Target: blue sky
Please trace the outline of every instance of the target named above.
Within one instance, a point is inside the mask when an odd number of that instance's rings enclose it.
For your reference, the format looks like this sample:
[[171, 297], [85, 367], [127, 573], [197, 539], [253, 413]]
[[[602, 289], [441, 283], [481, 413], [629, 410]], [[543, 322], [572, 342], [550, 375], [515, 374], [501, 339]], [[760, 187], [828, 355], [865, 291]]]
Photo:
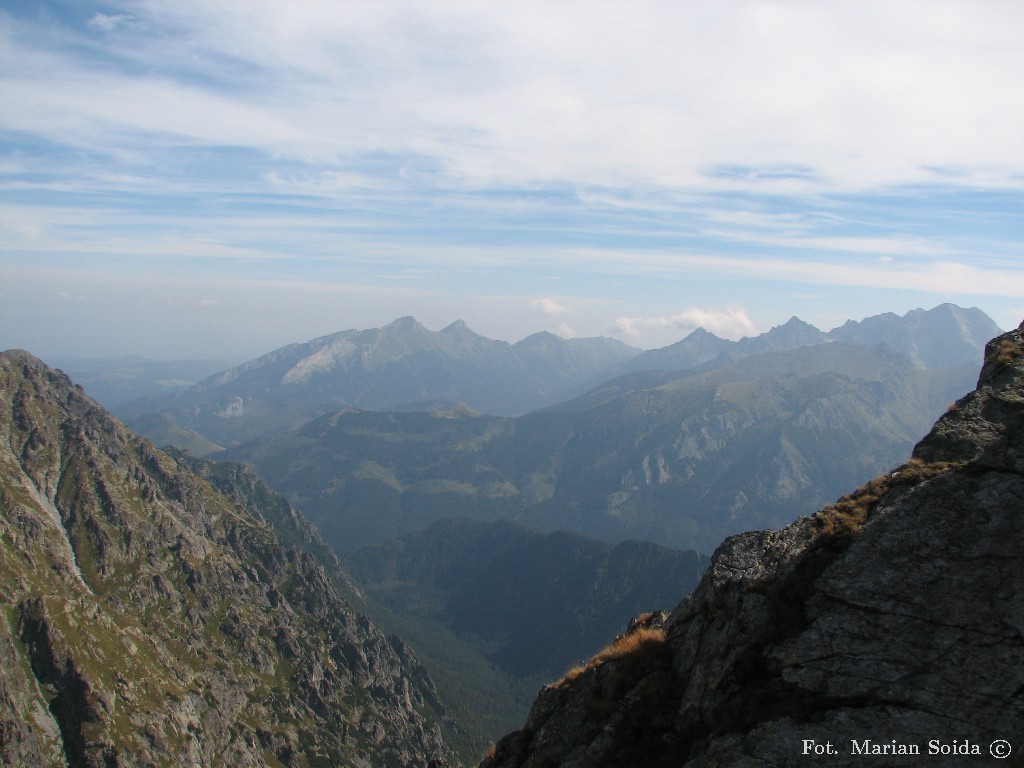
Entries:
[[700, 326], [730, 339], [762, 332], [794, 315], [827, 330], [849, 319], [952, 302], [982, 308], [1004, 329], [1024, 319], [1024, 49], [1024, 4], [1016, 0], [752, 0], [516, 1], [139, 0], [138, 2], [0, 2], [0, 348], [23, 347], [41, 356], [136, 354], [240, 360], [340, 329], [376, 327], [407, 314], [436, 330], [459, 318], [486, 336], [514, 341], [544, 329], [566, 336], [610, 335], [639, 347], [663, 347]]

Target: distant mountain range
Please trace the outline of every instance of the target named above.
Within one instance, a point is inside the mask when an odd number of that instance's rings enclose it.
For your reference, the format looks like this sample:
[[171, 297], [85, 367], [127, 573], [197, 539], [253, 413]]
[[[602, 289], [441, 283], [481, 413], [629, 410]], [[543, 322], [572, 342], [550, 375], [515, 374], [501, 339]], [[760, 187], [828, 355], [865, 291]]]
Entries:
[[[655, 363], [689, 367], [624, 373], [569, 401], [516, 418], [477, 415], [465, 409], [384, 413], [347, 409], [323, 416], [294, 429], [238, 446], [225, 455], [250, 464], [311, 517], [331, 544], [341, 552], [407, 533], [443, 517], [463, 516], [480, 520], [511, 519], [545, 530], [564, 528], [611, 540], [646, 539], [680, 548], [711, 552], [725, 535], [780, 523], [794, 512], [809, 511], [899, 461], [947, 405], [970, 389], [988, 331], [999, 331], [981, 312], [943, 305], [932, 310], [882, 316], [844, 325], [828, 336], [795, 319], [756, 338], [729, 342], [698, 331], [674, 346], [640, 355]], [[833, 335], [867, 343], [852, 344], [835, 340]]]
[[840, 342], [872, 347], [882, 345], [902, 354], [919, 366], [932, 369], [945, 368], [979, 360], [986, 340], [1002, 332], [985, 313], [976, 308], [966, 309], [950, 304], [942, 304], [930, 310], [917, 309], [900, 316], [890, 312], [858, 321], [851, 320], [827, 333], [821, 331], [795, 317], [763, 334], [734, 341], [722, 339], [700, 328], [679, 342], [660, 349], [646, 351], [619, 365], [614, 373], [655, 370], [683, 370], [715, 366], [765, 352], [781, 351], [828, 342]]
[[407, 316], [379, 329], [343, 332], [283, 348], [210, 377], [186, 389], [128, 403], [118, 402], [115, 411], [128, 425], [160, 444], [172, 444], [200, 455], [294, 428], [313, 418], [343, 408], [377, 411], [426, 411], [457, 406], [488, 415], [519, 415], [570, 400], [609, 380], [630, 372], [704, 369], [721, 366], [754, 355], [834, 342], [871, 346], [884, 345], [922, 367], [934, 369], [976, 362], [984, 342], [1000, 331], [982, 311], [945, 304], [928, 311], [914, 310], [901, 317], [889, 314], [848, 323], [826, 334], [796, 318], [759, 336], [729, 342], [700, 329], [669, 347], [642, 352], [609, 338], [563, 339], [548, 333], [535, 334], [515, 344], [492, 340], [475, 333], [460, 321], [434, 333]]
[[233, 448], [225, 456], [251, 464], [261, 476], [309, 515], [329, 543], [341, 552], [406, 533], [443, 517], [462, 516], [483, 520], [509, 518], [545, 530], [566, 528], [609, 540], [645, 539], [680, 548], [709, 552], [728, 534], [775, 524], [793, 514], [807, 512], [901, 460], [941, 410], [971, 387], [976, 365], [937, 371], [923, 370], [889, 349], [831, 343], [751, 356], [707, 371], [631, 373], [559, 408], [508, 418], [444, 411], [429, 413], [381, 413], [347, 410], [320, 417], [299, 428]]
[[434, 333], [407, 316], [379, 329], [345, 331], [305, 343], [290, 345], [211, 377], [184, 391], [119, 407], [117, 413], [130, 425], [152, 438], [207, 453], [218, 446], [226, 446], [289, 429], [315, 417], [343, 407], [370, 410], [422, 410], [459, 404], [480, 412], [504, 415], [518, 414], [580, 394], [613, 367], [640, 352], [612, 338], [566, 339], [540, 332], [515, 344], [488, 339], [475, 333], [460, 321]]

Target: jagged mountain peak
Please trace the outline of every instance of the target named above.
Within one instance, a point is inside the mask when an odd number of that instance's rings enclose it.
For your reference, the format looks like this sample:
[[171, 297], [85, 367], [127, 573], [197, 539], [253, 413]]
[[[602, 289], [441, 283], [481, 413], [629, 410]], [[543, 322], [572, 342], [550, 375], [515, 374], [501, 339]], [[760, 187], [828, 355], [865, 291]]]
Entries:
[[946, 303], [929, 310], [912, 310], [901, 317], [893, 313], [886, 313], [855, 321], [851, 320], [827, 333], [795, 316], [764, 333], [734, 341], [719, 338], [700, 327], [682, 340], [666, 347], [646, 351], [620, 365], [615, 372], [621, 374], [638, 371], [685, 370], [719, 364], [767, 351], [778, 351], [834, 341], [871, 346], [885, 345], [924, 368], [952, 368], [967, 362], [973, 365], [986, 341], [1002, 331], [978, 308], [965, 309]]
[[720, 337], [702, 327], [698, 327], [687, 335], [683, 340], [691, 339], [695, 340], [700, 339], [711, 339], [722, 340]]
[[1003, 332], [984, 312], [976, 308], [964, 308], [946, 302], [931, 309], [913, 309], [901, 316], [891, 313], [885, 313], [856, 321], [851, 320], [829, 332], [828, 337], [834, 340], [871, 346], [884, 345], [904, 354], [918, 365], [928, 368], [948, 368], [968, 362], [977, 365], [986, 341]]
[[413, 330], [417, 331], [421, 330], [427, 330], [412, 316], [404, 316], [398, 318], [391, 322], [381, 327], [380, 331], [388, 333], [403, 332]]
[[479, 335], [472, 331], [463, 319], [457, 319], [441, 330], [440, 333], [447, 334], [470, 333], [474, 335]]
[[741, 339], [736, 345], [741, 348], [740, 354], [744, 355], [756, 352], [771, 350], [778, 351], [822, 343], [827, 340], [825, 335], [819, 329], [793, 315], [788, 321], [758, 336]]
[[619, 366], [616, 372], [621, 374], [638, 371], [686, 370], [727, 363], [754, 354], [770, 351], [780, 351], [820, 343], [826, 340], [823, 333], [793, 315], [787, 322], [759, 335], [734, 341], [721, 338], [703, 328], [697, 328], [680, 341], [666, 347], [644, 352]]
[[771, 329], [769, 333], [784, 331], [791, 332], [795, 330], [804, 331], [809, 331], [820, 332], [816, 327], [794, 315], [792, 316], [784, 323]]
[[410, 314], [402, 317], [398, 317], [389, 323], [377, 329], [370, 329], [370, 333], [379, 336], [394, 336], [392, 337], [433, 335], [435, 333], [424, 326], [420, 325], [416, 318]]
[[550, 331], [540, 331], [529, 335], [514, 344], [515, 347], [520, 347], [545, 346], [559, 343], [565, 340]]
[[779, 531], [762, 531], [732, 536], [719, 547], [701, 584], [673, 610], [663, 626], [643, 626], [628, 632], [589, 662], [541, 691], [523, 728], [501, 740], [481, 765], [485, 768], [543, 765], [608, 766], [792, 765], [800, 761], [805, 745], [830, 746], [828, 763], [839, 766], [861, 766], [867, 755], [901, 755], [899, 764], [961, 765], [967, 755], [988, 756], [990, 743], [1018, 750], [1024, 738], [1024, 636], [1024, 567], [1024, 441], [1024, 324], [989, 343], [977, 389], [959, 401], [918, 445], [910, 462]]

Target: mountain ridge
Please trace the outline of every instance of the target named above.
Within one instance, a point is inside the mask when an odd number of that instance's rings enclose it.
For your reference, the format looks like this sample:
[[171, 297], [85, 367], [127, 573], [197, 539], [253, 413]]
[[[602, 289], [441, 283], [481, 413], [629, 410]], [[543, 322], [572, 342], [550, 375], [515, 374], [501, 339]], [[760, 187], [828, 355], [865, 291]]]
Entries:
[[947, 304], [928, 310], [912, 310], [901, 318], [891, 313], [848, 323], [826, 334], [796, 317], [757, 336], [729, 342], [699, 328], [678, 343], [656, 350], [640, 351], [608, 338], [564, 339], [549, 333], [534, 334], [513, 344], [482, 337], [460, 320], [435, 333], [408, 316], [376, 329], [343, 331], [281, 348], [165, 397], [122, 404], [116, 413], [127, 423], [160, 444], [169, 443], [202, 455], [290, 428], [341, 407], [380, 411], [430, 410], [461, 405], [483, 414], [511, 416], [558, 405], [618, 377], [639, 371], [698, 370], [733, 363], [752, 355], [838, 341], [868, 346], [883, 344], [906, 355], [914, 364], [927, 368], [952, 367], [979, 356], [986, 340], [1001, 331], [980, 311]]
[[[233, 486], [233, 501], [182, 463], [125, 429], [65, 376], [23, 351], [0, 353], [0, 593], [4, 610], [0, 633], [0, 757], [6, 764], [103, 766], [170, 765], [313, 766], [330, 759], [357, 765], [443, 766], [455, 759], [440, 733], [442, 714], [432, 684], [407, 644], [383, 633], [341, 595], [342, 582], [318, 537], [283, 500], [265, 504], [271, 492], [251, 475], [220, 478]], [[283, 546], [278, 536], [289, 531], [293, 546]]]
[[1024, 743], [1024, 570], [1020, 544], [1024, 528], [1024, 323], [989, 342], [976, 388], [954, 404], [916, 446], [909, 462], [780, 530], [757, 531], [728, 538], [718, 549], [700, 585], [662, 623], [628, 631], [585, 665], [541, 690], [523, 727], [500, 740], [480, 764], [482, 768], [570, 765], [580, 768], [619, 765], [649, 768], [796, 764], [819, 747], [832, 765], [855, 766], [866, 760], [856, 745], [901, 746], [900, 764], [963, 765], [967, 754], [1018, 758]]
[[230, 449], [224, 456], [251, 464], [273, 486], [304, 510], [339, 551], [413, 530], [440, 517], [511, 518], [541, 530], [570, 528], [607, 540], [641, 538], [682, 549], [712, 550], [725, 535], [775, 522], [781, 524], [795, 506], [809, 513], [842, 491], [899, 462], [947, 404], [970, 389], [976, 366], [937, 372], [919, 368], [892, 350], [830, 343], [750, 356], [710, 370], [633, 373], [564, 406], [513, 418], [463, 415], [455, 420], [435, 413], [381, 413], [346, 411], [320, 417], [295, 430]]
[[[118, 412], [130, 426], [137, 426], [152, 438], [192, 449], [199, 447], [198, 440], [182, 446], [183, 430], [192, 430], [219, 448], [294, 426], [340, 407], [353, 407], [372, 410], [402, 410], [461, 405], [483, 412], [510, 414], [530, 410], [538, 404], [551, 404], [579, 391], [602, 372], [638, 352], [621, 342], [606, 338], [570, 339], [529, 337], [515, 344], [489, 339], [476, 333], [460, 320], [437, 332], [426, 329], [411, 317], [402, 317], [381, 328], [344, 331], [284, 347], [203, 380], [184, 392], [123, 405]], [[152, 418], [161, 413], [167, 424]]]
[[[913, 309], [901, 316], [889, 312], [856, 321], [850, 320], [826, 333], [794, 316], [784, 323], [760, 335], [730, 342], [700, 328], [679, 342], [659, 349], [645, 351], [619, 366], [613, 373], [618, 375], [641, 371], [694, 369], [712, 364], [733, 361], [764, 351], [782, 351], [808, 345], [838, 341], [869, 346], [885, 345], [904, 354], [916, 364], [928, 368], [948, 367], [962, 362], [971, 355], [982, 350], [988, 340], [1003, 331], [978, 308], [965, 309], [946, 302], [929, 310]], [[942, 339], [928, 344], [919, 343], [922, 338]], [[950, 326], [957, 330], [956, 334], [949, 334]]]

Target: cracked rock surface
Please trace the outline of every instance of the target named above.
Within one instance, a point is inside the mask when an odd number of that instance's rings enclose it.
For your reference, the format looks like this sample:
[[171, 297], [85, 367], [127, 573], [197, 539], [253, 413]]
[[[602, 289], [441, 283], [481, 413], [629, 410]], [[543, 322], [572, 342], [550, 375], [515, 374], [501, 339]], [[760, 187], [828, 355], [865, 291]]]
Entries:
[[[731, 537], [718, 549], [700, 586], [670, 614], [661, 646], [597, 663], [542, 690], [523, 728], [503, 738], [482, 764], [488, 768], [524, 767], [669, 766], [678, 767], [810, 765], [823, 758], [803, 755], [805, 739], [834, 748], [827, 765], [963, 765], [972, 758], [942, 749], [980, 749], [980, 762], [993, 762], [988, 747], [996, 738], [1008, 741], [1014, 751], [1001, 765], [1024, 765], [1024, 449], [1024, 324], [990, 342], [976, 390], [949, 408], [903, 467], [780, 531], [762, 531]], [[917, 746], [920, 756], [870, 758], [854, 751], [867, 740], [871, 746]]]

